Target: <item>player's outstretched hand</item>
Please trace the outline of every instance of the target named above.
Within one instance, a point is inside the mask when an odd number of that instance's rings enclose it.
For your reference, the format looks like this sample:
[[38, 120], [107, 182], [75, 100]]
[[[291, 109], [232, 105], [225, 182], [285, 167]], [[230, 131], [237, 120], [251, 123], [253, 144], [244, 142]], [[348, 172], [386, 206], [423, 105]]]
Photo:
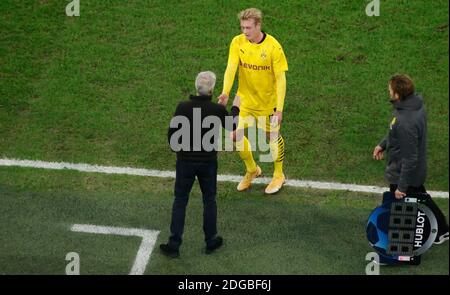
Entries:
[[222, 106], [226, 106], [228, 101], [229, 96], [227, 94], [223, 93], [218, 97], [218, 103], [224, 105]]

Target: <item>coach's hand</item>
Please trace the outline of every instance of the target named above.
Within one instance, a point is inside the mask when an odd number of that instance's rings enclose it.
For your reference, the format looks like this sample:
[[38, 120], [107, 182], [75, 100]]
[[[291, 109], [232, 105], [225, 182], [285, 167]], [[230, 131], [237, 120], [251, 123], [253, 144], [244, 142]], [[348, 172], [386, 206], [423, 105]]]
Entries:
[[395, 194], [395, 198], [398, 199], [402, 199], [405, 195], [406, 197], [406, 193], [404, 193], [400, 191], [397, 189], [396, 188]]
[[272, 127], [274, 127], [278, 125], [281, 125], [282, 117], [282, 112], [278, 111], [277, 111], [272, 115], [271, 119], [271, 123]]
[[227, 94], [223, 93], [218, 97], [218, 103], [224, 106], [226, 106], [228, 101], [229, 97]]
[[378, 145], [374, 148], [373, 154], [373, 158], [376, 160], [380, 160], [383, 159], [383, 152], [384, 152], [382, 147]]

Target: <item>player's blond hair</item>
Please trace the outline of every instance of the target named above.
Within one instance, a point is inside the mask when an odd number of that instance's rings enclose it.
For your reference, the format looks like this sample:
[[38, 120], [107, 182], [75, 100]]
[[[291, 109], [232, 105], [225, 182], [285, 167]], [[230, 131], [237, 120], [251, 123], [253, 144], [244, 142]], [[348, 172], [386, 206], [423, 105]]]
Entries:
[[251, 19], [255, 21], [255, 24], [261, 24], [262, 22], [262, 13], [259, 9], [255, 8], [249, 8], [239, 12], [238, 17], [238, 18], [240, 21], [245, 20], [251, 20]]

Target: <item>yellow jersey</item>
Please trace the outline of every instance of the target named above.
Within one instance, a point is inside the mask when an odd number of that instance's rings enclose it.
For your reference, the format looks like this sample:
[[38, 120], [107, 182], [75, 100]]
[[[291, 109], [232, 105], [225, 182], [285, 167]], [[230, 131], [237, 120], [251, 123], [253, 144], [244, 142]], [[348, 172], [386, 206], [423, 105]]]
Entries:
[[265, 33], [266, 35], [263, 41], [259, 43], [253, 43], [249, 42], [243, 33], [233, 38], [230, 47], [228, 64], [238, 64], [239, 74], [237, 95], [240, 96], [241, 105], [240, 106], [241, 110], [248, 112], [267, 115], [272, 113], [277, 103], [277, 93], [275, 75], [277, 73], [288, 71], [288, 66], [286, 58], [281, 45], [273, 36]]

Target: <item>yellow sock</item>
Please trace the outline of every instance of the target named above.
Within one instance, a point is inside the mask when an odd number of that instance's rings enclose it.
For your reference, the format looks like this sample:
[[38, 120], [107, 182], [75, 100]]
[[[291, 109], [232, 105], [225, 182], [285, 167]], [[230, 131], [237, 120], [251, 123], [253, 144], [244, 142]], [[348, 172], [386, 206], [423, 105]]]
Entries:
[[248, 139], [244, 136], [242, 140], [240, 142], [236, 142], [236, 146], [240, 156], [242, 160], [243, 160], [246, 167], [247, 172], [254, 172], [256, 169], [256, 162], [254, 161], [251, 149], [251, 145]]
[[283, 164], [285, 153], [284, 144], [284, 140], [283, 138], [280, 134], [277, 139], [273, 141], [269, 142], [269, 144], [274, 162], [274, 170], [273, 177], [279, 177], [283, 175]]

